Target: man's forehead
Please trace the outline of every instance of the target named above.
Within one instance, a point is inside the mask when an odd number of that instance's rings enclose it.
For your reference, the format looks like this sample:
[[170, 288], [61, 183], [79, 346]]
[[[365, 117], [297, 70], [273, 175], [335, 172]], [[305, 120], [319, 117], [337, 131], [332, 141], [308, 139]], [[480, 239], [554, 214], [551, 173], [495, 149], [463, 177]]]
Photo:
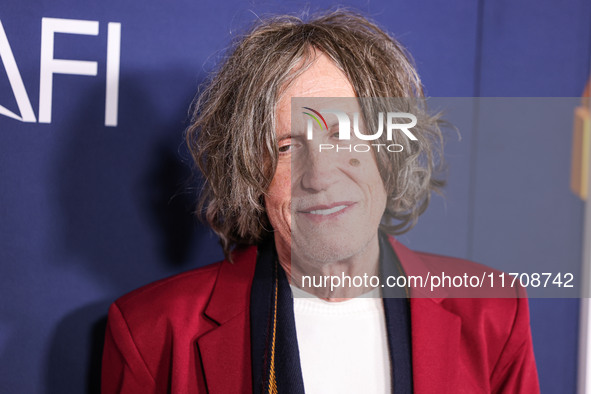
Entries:
[[289, 83], [286, 90], [287, 95], [293, 97], [297, 96], [310, 97], [324, 97], [333, 96], [348, 97], [354, 95], [354, 90], [351, 83], [344, 72], [338, 67], [334, 61], [322, 52], [317, 52], [317, 55], [311, 60], [306, 60], [310, 62], [303, 72], [302, 72]]
[[334, 113], [336, 111], [347, 114], [352, 118], [353, 114], [360, 112], [360, 103], [356, 97], [325, 97], [321, 98], [292, 98], [291, 105], [291, 118], [293, 122], [303, 119], [306, 120], [311, 116], [319, 118], [328, 123], [336, 123], [337, 119]]
[[276, 134], [283, 135], [287, 132], [285, 129], [290, 127], [292, 119], [291, 115], [293, 111], [292, 104], [293, 98], [303, 97], [312, 99], [317, 98], [354, 97], [355, 93], [352, 85], [343, 72], [330, 58], [320, 51], [317, 56], [312, 60], [310, 65], [288, 85], [279, 98], [276, 117], [279, 128]]

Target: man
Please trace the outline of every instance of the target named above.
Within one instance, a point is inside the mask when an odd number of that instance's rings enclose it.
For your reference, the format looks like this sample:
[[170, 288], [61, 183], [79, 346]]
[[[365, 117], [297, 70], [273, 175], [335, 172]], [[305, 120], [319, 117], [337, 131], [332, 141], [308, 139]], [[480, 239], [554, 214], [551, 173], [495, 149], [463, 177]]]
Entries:
[[[444, 185], [435, 176], [441, 138], [437, 117], [422, 116], [420, 80], [402, 46], [362, 16], [338, 11], [307, 22], [287, 16], [261, 22], [239, 41], [198, 100], [186, 140], [205, 179], [200, 208], [221, 241], [227, 260], [145, 286], [117, 300], [110, 309], [103, 361], [103, 393], [130, 393], [355, 392], [434, 393], [539, 392], [530, 334], [527, 301], [519, 289], [503, 289], [498, 298], [454, 298], [450, 292], [426, 294], [405, 285], [389, 289], [378, 286], [310, 286], [306, 278], [364, 277], [393, 278], [441, 272], [486, 273], [488, 269], [464, 260], [411, 252], [390, 236], [408, 231], [426, 208], [431, 193]], [[365, 102], [365, 98], [409, 98], [403, 113], [399, 108], [381, 123], [414, 120], [394, 133], [375, 133], [377, 143], [368, 151], [340, 146], [348, 134], [351, 144], [364, 141], [379, 127], [369, 109], [387, 105], [389, 101]], [[396, 150], [378, 149], [379, 143], [397, 145]], [[350, 129], [344, 122], [343, 113], [353, 119]]]

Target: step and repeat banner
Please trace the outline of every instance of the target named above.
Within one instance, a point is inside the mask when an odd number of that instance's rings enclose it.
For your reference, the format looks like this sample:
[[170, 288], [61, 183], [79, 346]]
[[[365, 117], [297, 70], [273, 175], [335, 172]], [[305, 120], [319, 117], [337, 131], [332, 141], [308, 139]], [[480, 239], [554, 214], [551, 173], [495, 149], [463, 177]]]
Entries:
[[[582, 239], [583, 202], [569, 190], [573, 112], [589, 75], [591, 2], [574, 0], [560, 7], [549, 0], [512, 3], [491, 1], [359, 1], [302, 3], [293, 1], [179, 1], [103, 2], [3, 0], [0, 11], [0, 393], [62, 393], [99, 392], [101, 352], [108, 306], [118, 297], [146, 283], [220, 260], [222, 252], [215, 235], [192, 215], [201, 185], [183, 141], [192, 103], [202, 85], [221, 62], [232, 42], [260, 18], [278, 14], [309, 15], [344, 5], [372, 19], [398, 39], [412, 54], [428, 96], [453, 98], [486, 97], [571, 98], [543, 104], [558, 109], [554, 117], [546, 106], [547, 121], [533, 110], [531, 121], [553, 126], [539, 128], [539, 135], [518, 132], [502, 125], [491, 107], [479, 112], [478, 100], [465, 100], [456, 125], [462, 138], [450, 132], [445, 147], [449, 181], [444, 197], [436, 196], [416, 227], [398, 239], [412, 249], [470, 259], [492, 266], [517, 267], [523, 272], [567, 263], [579, 284]], [[576, 392], [577, 330], [579, 300], [575, 298], [529, 300], [534, 348], [543, 392]]]

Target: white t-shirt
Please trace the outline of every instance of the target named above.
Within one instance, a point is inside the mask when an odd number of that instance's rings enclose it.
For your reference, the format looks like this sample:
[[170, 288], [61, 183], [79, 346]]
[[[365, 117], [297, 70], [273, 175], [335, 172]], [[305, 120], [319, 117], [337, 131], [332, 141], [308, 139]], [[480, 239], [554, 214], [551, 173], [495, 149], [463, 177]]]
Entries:
[[387, 334], [382, 300], [377, 290], [364, 296], [341, 302], [330, 302], [314, 297], [298, 288], [291, 286], [294, 299], [294, 314], [304, 387], [307, 394], [322, 393], [391, 393], [391, 376]]

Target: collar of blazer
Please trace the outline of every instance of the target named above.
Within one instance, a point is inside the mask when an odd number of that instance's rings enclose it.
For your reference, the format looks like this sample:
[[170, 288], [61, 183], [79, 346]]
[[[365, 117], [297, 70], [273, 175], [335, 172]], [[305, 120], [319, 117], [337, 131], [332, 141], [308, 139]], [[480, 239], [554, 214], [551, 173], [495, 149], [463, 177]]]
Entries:
[[[250, 293], [257, 253], [255, 246], [237, 251], [234, 255], [234, 263], [222, 262], [220, 266], [217, 279], [208, 305], [205, 310], [205, 315], [220, 325], [198, 338], [198, 346], [209, 393], [222, 393], [235, 392], [240, 387], [242, 392], [250, 392], [252, 388], [249, 307]], [[411, 314], [413, 385], [415, 394], [438, 393], [450, 392], [460, 377], [460, 345], [461, 317], [445, 309], [442, 303], [445, 293], [438, 292], [439, 298], [419, 298], [428, 296], [426, 292], [420, 289], [416, 289], [415, 297], [411, 298]], [[390, 237], [390, 242], [407, 275], [424, 275], [428, 268], [417, 254]]]

